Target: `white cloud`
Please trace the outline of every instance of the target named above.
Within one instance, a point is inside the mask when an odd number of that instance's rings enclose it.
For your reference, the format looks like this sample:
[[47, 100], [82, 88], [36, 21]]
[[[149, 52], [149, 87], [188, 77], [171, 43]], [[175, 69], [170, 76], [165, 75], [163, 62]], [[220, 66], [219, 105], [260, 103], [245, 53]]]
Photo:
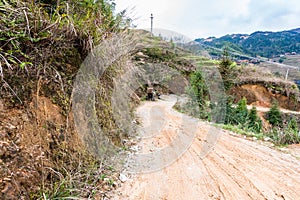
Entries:
[[155, 28], [163, 28], [178, 32], [193, 38], [201, 37], [218, 36], [233, 33], [251, 33], [258, 30], [267, 31], [285, 30], [300, 27], [300, 0], [291, 0], [287, 1], [283, 0], [201, 0], [187, 0], [185, 1], [179, 0], [114, 0], [117, 4], [117, 9], [131, 8], [135, 6], [134, 13], [134, 17], [140, 17], [135, 21], [139, 28], [150, 28], [150, 14], [154, 13], [154, 24]]

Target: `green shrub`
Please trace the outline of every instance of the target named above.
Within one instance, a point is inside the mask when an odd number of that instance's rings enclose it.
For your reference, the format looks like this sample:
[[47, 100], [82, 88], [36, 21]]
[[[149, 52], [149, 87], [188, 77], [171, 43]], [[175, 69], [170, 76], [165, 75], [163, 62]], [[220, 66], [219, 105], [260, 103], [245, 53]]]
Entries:
[[197, 103], [200, 112], [200, 116], [199, 117], [203, 119], [209, 119], [209, 102], [208, 104], [209, 94], [208, 89], [202, 74], [201, 71], [197, 71], [193, 73], [192, 73], [190, 77], [190, 83], [191, 85], [188, 92], [189, 92], [190, 96], [192, 96], [192, 100]]
[[270, 123], [271, 124], [274, 126], [279, 126], [281, 127], [283, 123], [282, 120], [282, 115], [279, 108], [278, 102], [274, 101], [272, 104], [271, 108], [270, 109], [267, 113], [267, 119]]
[[287, 127], [283, 129], [278, 127], [274, 127], [268, 135], [273, 141], [275, 144], [279, 145], [296, 144], [300, 142], [300, 137], [299, 132], [296, 131], [288, 127]]
[[292, 118], [284, 128], [276, 127], [273, 128], [268, 135], [272, 139], [275, 144], [280, 145], [295, 144], [300, 142], [300, 135], [299, 128], [297, 124], [297, 122], [295, 118]]
[[248, 113], [247, 104], [247, 100], [246, 98], [242, 98], [238, 103], [234, 113], [235, 122], [238, 126], [239, 124], [241, 125], [245, 125], [248, 119]]
[[297, 122], [297, 121], [294, 116], [289, 122], [287, 126], [290, 130], [292, 130], [296, 132], [299, 132], [299, 128]]
[[233, 98], [229, 97], [227, 99], [226, 105], [226, 109], [225, 124], [234, 124], [235, 120], [235, 107], [234, 109], [232, 99]]
[[253, 107], [249, 112], [247, 108], [247, 99], [243, 97], [238, 103], [236, 107], [234, 107], [231, 100], [227, 100], [227, 106], [226, 113], [225, 124], [229, 124], [238, 126], [241, 129], [252, 132], [257, 133], [261, 133], [262, 129], [262, 123], [261, 119], [257, 116], [257, 112], [256, 107]]
[[248, 118], [249, 123], [248, 125], [249, 129], [257, 133], [260, 133], [262, 130], [262, 121], [257, 115], [257, 111], [256, 107], [254, 107], [250, 110]]

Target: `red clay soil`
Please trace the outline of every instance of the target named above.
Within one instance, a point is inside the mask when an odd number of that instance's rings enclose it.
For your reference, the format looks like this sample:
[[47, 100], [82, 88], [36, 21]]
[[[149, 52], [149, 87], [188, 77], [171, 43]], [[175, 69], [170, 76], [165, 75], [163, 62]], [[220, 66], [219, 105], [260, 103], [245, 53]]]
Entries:
[[284, 95], [280, 94], [276, 94], [271, 92], [267, 90], [267, 88], [261, 85], [253, 84], [244, 84], [246, 85], [237, 86], [233, 87], [230, 92], [234, 97], [235, 95], [235, 103], [244, 97], [247, 99], [248, 104], [251, 104], [257, 106], [265, 107], [269, 107], [272, 103], [272, 101], [276, 100], [279, 104], [280, 107], [291, 110], [300, 111], [300, 104], [293, 99], [293, 97], [288, 97]]
[[[115, 194], [114, 199], [139, 200], [181, 200], [218, 199], [238, 200], [243, 199], [289, 199], [294, 200], [300, 198], [300, 145], [294, 145], [290, 147], [286, 147], [281, 150], [275, 149], [272, 144], [260, 141], [251, 141], [246, 139], [231, 132], [218, 129], [205, 122], [191, 118], [186, 118], [187, 123], [194, 123], [193, 128], [181, 127], [183, 114], [177, 112], [172, 109], [172, 105], [176, 102], [176, 98], [166, 96], [164, 100], [153, 102], [146, 102], [138, 108], [137, 114], [140, 118], [142, 126], [141, 129], [150, 131], [151, 129], [144, 129], [154, 120], [158, 121], [163, 117], [165, 123], [160, 131], [151, 137], [142, 140], [139, 145], [143, 153], [151, 152], [155, 152], [159, 149], [170, 145], [176, 136], [177, 130], [181, 130], [185, 133], [195, 131], [195, 134], [191, 144], [183, 154], [179, 156], [176, 161], [154, 172], [148, 173], [138, 173], [128, 174], [129, 180], [122, 184]], [[207, 134], [221, 133], [216, 142], [207, 140]], [[211, 144], [215, 147], [204, 157], [207, 144]], [[161, 160], [168, 160], [168, 155], [165, 155]], [[155, 112], [149, 115], [149, 111]]]
[[[64, 119], [60, 108], [52, 103], [50, 99], [43, 97], [35, 97], [33, 101], [25, 108], [8, 108], [3, 101], [0, 100], [0, 187], [0, 199], [36, 199], [32, 195], [42, 190], [42, 184], [45, 184], [46, 177], [51, 177], [52, 172], [51, 168], [55, 165], [53, 159], [58, 151], [58, 145], [64, 143], [65, 138], [60, 136], [66, 132], [61, 130], [66, 130]], [[72, 136], [70, 133], [69, 137], [73, 139], [74, 143], [77, 144], [79, 140], [76, 135]], [[73, 149], [72, 144], [68, 143], [71, 149]]]

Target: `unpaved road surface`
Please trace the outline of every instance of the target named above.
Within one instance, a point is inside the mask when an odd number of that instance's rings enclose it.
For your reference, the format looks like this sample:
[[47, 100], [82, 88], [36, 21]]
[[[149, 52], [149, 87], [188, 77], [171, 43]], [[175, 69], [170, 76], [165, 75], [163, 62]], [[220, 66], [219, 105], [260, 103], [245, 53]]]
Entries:
[[[295, 200], [300, 199], [300, 169], [299, 150], [300, 146], [294, 144], [292, 148], [285, 148], [284, 152], [273, 148], [261, 141], [253, 141], [247, 140], [230, 132], [217, 129], [205, 122], [190, 118], [183, 118], [183, 115], [173, 110], [172, 106], [176, 101], [176, 97], [165, 97], [165, 100], [153, 102], [146, 102], [138, 108], [137, 114], [140, 118], [142, 127], [140, 131], [144, 133], [152, 130], [149, 125], [154, 121], [157, 123], [163, 119], [163, 127], [160, 131], [156, 130], [157, 134], [153, 133], [146, 133], [147, 136], [138, 143], [143, 153], [154, 152], [171, 145], [179, 129], [183, 130], [178, 134], [187, 134], [191, 132], [195, 135], [183, 154], [177, 153], [178, 159], [169, 164], [163, 163], [166, 167], [157, 165], [161, 169], [150, 173], [137, 173], [129, 175], [129, 179], [118, 188], [117, 193], [113, 199], [140, 200], [187, 200], [226, 199], [230, 200], [261, 199], [288, 199]], [[207, 136], [215, 133], [221, 133], [216, 143]], [[205, 156], [207, 150], [212, 143], [214, 148]], [[189, 123], [193, 123], [190, 128], [183, 125], [183, 121]], [[168, 155], [160, 154], [160, 156], [166, 156], [160, 160], [169, 160]], [[161, 113], [157, 110], [162, 110]]]
[[[280, 111], [283, 113], [293, 114], [300, 115], [300, 112], [298, 111], [293, 111], [281, 108], [280, 107]], [[262, 112], [268, 112], [270, 109], [271, 108], [259, 106], [255, 106], [257, 110], [257, 111]], [[247, 107], [249, 110], [253, 108], [253, 107], [252, 105], [248, 105]]]

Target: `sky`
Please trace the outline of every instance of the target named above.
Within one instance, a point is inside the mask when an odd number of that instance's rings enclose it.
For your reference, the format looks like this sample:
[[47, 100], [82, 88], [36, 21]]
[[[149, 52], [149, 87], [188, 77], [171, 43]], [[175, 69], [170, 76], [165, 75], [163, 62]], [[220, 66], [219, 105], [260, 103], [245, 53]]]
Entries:
[[139, 28], [144, 29], [149, 29], [151, 25], [150, 16], [152, 12], [154, 17], [153, 22], [153, 27], [159, 29], [160, 28], [176, 32], [184, 35], [191, 39], [212, 37], [210, 36], [220, 37], [227, 34], [239, 33], [250, 34], [256, 31], [279, 31], [288, 30], [296, 28], [300, 28], [300, 0], [113, 0], [116, 4], [116, 11], [127, 9], [127, 14], [134, 20], [134, 24]]

